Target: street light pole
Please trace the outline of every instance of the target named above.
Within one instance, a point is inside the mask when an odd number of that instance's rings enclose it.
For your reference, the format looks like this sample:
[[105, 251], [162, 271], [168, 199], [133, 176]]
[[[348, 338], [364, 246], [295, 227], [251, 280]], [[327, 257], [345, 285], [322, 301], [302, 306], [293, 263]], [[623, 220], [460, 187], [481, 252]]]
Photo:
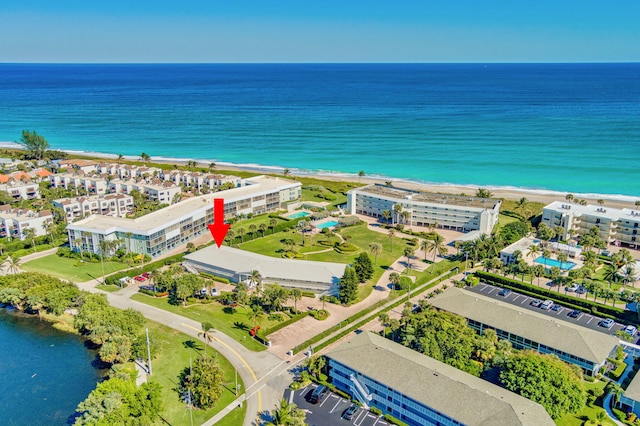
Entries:
[[150, 348], [149, 331], [147, 327], [146, 329], [146, 339], [147, 345], [148, 365], [148, 374], [151, 375], [152, 373], [151, 356], [150, 352]]

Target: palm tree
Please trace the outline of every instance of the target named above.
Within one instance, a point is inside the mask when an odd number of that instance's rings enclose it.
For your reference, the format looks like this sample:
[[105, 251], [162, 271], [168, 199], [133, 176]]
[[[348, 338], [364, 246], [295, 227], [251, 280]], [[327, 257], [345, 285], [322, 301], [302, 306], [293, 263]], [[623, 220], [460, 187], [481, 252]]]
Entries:
[[377, 264], [377, 257], [383, 252], [383, 248], [382, 244], [375, 242], [369, 244], [369, 250], [374, 257], [374, 263]]
[[257, 230], [258, 229], [256, 224], [250, 224], [248, 228], [249, 228], [249, 232], [252, 236], [252, 240], [255, 239], [255, 234]]
[[35, 242], [35, 229], [31, 228], [27, 228], [23, 230], [23, 232], [24, 238], [30, 240], [35, 252], [37, 251], [37, 248]]
[[0, 243], [0, 255], [1, 257], [5, 248], [6, 248], [4, 244]]
[[272, 234], [275, 233], [275, 228], [278, 222], [277, 219], [273, 218], [269, 220], [269, 228], [273, 229], [272, 230]]
[[20, 260], [12, 257], [10, 254], [7, 258], [5, 263], [6, 265], [7, 272], [14, 274], [17, 274], [19, 271], [19, 264]]
[[262, 320], [264, 317], [264, 312], [261, 306], [257, 305], [254, 305], [247, 314], [254, 325], [254, 329], [258, 324], [260, 324]]
[[388, 226], [390, 220], [392, 216], [392, 214], [390, 210], [383, 210], [382, 213], [383, 218], [386, 220]]
[[150, 156], [144, 152], [142, 152], [140, 156], [141, 159], [144, 165], [145, 164], [150, 160]]
[[293, 300], [294, 304], [294, 309], [297, 313], [297, 301], [301, 300], [303, 295], [301, 290], [298, 288], [294, 288], [290, 291], [289, 295], [292, 300]]
[[231, 229], [230, 228], [227, 232], [226, 238], [228, 241], [229, 245], [232, 245], [235, 235], [235, 232]]
[[283, 171], [283, 173], [284, 177], [288, 177], [290, 174], [290, 170], [289, 168], [285, 168]]
[[203, 322], [202, 324], [201, 322], [202, 331], [198, 333], [198, 337], [202, 337], [204, 341], [204, 354], [206, 357], [206, 348], [213, 339], [212, 330], [213, 332], [214, 328], [212, 324], [208, 322]]
[[209, 171], [213, 171], [215, 169], [216, 165], [216, 163], [215, 162], [211, 162], [208, 167]]
[[259, 229], [262, 233], [262, 238], [263, 236], [264, 238], [267, 227], [267, 224], [265, 223], [260, 223], [259, 228]]
[[411, 220], [410, 222], [411, 216], [411, 212], [407, 210], [403, 211], [402, 212], [403, 222], [408, 223], [410, 227], [411, 225]]
[[433, 272], [435, 264], [436, 256], [445, 256], [448, 252], [447, 248], [445, 244], [445, 239], [439, 233], [434, 233], [434, 236], [432, 240], [428, 240], [428, 244], [427, 251], [429, 252], [433, 252], [433, 256], [432, 271]]
[[478, 198], [489, 198], [493, 197], [493, 193], [491, 193], [488, 189], [484, 188], [478, 188], [476, 191], [475, 196]]
[[525, 220], [528, 212], [527, 206], [528, 208], [529, 202], [526, 197], [521, 197], [516, 203], [514, 210], [519, 211], [523, 217]]
[[407, 259], [407, 268], [410, 269], [411, 269], [411, 265], [410, 261], [411, 259], [414, 255], [414, 249], [413, 249], [410, 247], [405, 247], [403, 254]]
[[117, 157], [117, 161], [118, 165], [120, 165], [122, 160], [124, 159], [124, 156], [122, 154], [118, 154]]
[[617, 265], [613, 263], [607, 263], [609, 264], [605, 264], [603, 272], [603, 278], [608, 282], [609, 286], [609, 288], [611, 288], [612, 282], [617, 282], [619, 277], [618, 273], [619, 269]]
[[396, 215], [396, 222], [398, 223], [400, 222], [400, 218], [403, 209], [401, 204], [394, 204], [393, 209], [393, 210]]
[[322, 309], [325, 310], [326, 302], [328, 302], [330, 301], [330, 297], [327, 295], [322, 295], [320, 298], [321, 303], [322, 301]]
[[393, 251], [393, 239], [395, 236], [395, 232], [393, 228], [390, 228], [388, 232], [388, 236], [390, 240], [391, 244], [391, 251]]
[[[253, 269], [251, 272], [250, 278], [250, 282], [256, 286], [261, 286], [262, 288], [262, 282], [263, 284], [261, 273], [257, 270]], [[261, 288], [261, 292], [265, 289]]]
[[393, 284], [394, 288], [393, 286], [394, 290], [398, 285], [400, 281], [400, 274], [399, 274], [396, 272], [392, 272], [389, 276], [390, 283]]
[[532, 258], [534, 260], [539, 257], [540, 253], [540, 249], [538, 245], [536, 244], [532, 244], [528, 249], [528, 256]]
[[365, 176], [365, 174], [364, 170], [360, 170], [358, 174], [359, 178], [359, 183], [361, 182], [361, 178]]
[[570, 202], [574, 200], [574, 195], [570, 193], [568, 193], [565, 197], [566, 200]]
[[237, 230], [238, 235], [241, 236], [241, 240], [242, 244], [244, 242], [243, 238], [246, 233], [246, 229], [243, 227], [239, 227]]

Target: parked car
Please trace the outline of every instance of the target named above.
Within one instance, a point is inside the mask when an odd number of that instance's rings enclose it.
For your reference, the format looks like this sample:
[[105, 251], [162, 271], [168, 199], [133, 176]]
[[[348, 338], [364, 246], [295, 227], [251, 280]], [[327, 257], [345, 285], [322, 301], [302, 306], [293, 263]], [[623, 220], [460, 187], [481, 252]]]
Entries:
[[310, 402], [313, 404], [321, 403], [326, 397], [328, 395], [329, 391], [327, 387], [322, 385], [319, 385], [313, 392], [310, 398]]
[[531, 306], [535, 307], [539, 307], [542, 303], [542, 301], [538, 299], [533, 299], [530, 303]]
[[578, 294], [584, 294], [588, 291], [587, 290], [585, 287], [581, 286], [580, 286], [574, 291]]
[[577, 290], [581, 287], [577, 284], [570, 287], [565, 287], [565, 291], [568, 292], [577, 292]]
[[625, 326], [622, 330], [631, 336], [635, 336], [637, 332], [637, 328], [633, 326], [629, 325]]
[[352, 420], [353, 417], [356, 412], [357, 412], [359, 408], [356, 404], [353, 404], [347, 408], [343, 416], [346, 420]]
[[216, 288], [212, 288], [211, 291], [211, 296], [215, 296], [218, 295], [218, 292]]
[[598, 326], [606, 328], [608, 328], [608, 329], [612, 327], [614, 323], [614, 320], [612, 319], [602, 319], [598, 324]]
[[146, 281], [146, 278], [140, 275], [133, 278], [137, 281], [142, 282]]
[[573, 311], [569, 312], [567, 316], [571, 318], [578, 319], [581, 314], [582, 313], [578, 310], [571, 310]]
[[545, 300], [545, 301], [541, 303], [539, 307], [544, 310], [550, 310], [554, 304], [553, 301], [549, 300]]
[[503, 296], [505, 297], [512, 293], [513, 292], [509, 289], [505, 288], [498, 293], [499, 296]]
[[149, 278], [151, 274], [149, 272], [145, 272], [141, 274], [141, 276], [147, 279]]
[[556, 312], [558, 312], [564, 307], [560, 306], [562, 305], [554, 304], [551, 309], [552, 310]]

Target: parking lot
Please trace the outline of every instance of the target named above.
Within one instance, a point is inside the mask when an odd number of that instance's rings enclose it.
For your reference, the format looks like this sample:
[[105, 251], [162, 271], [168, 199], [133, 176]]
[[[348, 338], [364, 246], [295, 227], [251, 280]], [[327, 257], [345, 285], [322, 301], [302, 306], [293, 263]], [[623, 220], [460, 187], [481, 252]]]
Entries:
[[[470, 289], [473, 292], [479, 293], [497, 300], [500, 300], [519, 307], [523, 309], [527, 309], [545, 315], [583, 326], [590, 329], [612, 335], [617, 331], [622, 330], [625, 326], [618, 323], [615, 323], [609, 328], [598, 325], [602, 318], [587, 313], [581, 312], [574, 319], [568, 315], [574, 310], [560, 305], [556, 305], [550, 309], [532, 306], [534, 300], [544, 301], [546, 299], [531, 297], [512, 291], [505, 295], [500, 294], [502, 289], [498, 287], [483, 283], [481, 283]], [[640, 340], [637, 334], [632, 342], [637, 344]]]
[[333, 393], [329, 393], [323, 401], [317, 404], [313, 404], [308, 401], [310, 397], [317, 385], [312, 384], [304, 388], [296, 391], [289, 391], [285, 394], [285, 398], [296, 404], [301, 409], [307, 411], [306, 422], [309, 426], [314, 426], [349, 424], [353, 424], [357, 426], [385, 426], [390, 424], [382, 418], [379, 417], [360, 407], [353, 415], [351, 420], [344, 419], [344, 414], [348, 407], [352, 405], [351, 402]]

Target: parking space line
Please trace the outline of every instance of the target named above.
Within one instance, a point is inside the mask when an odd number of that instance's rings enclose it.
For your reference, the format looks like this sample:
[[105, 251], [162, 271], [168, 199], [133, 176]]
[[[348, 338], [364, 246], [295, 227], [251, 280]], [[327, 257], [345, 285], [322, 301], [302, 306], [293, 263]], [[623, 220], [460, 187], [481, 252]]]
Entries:
[[516, 295], [512, 300], [512, 302], [515, 302], [520, 296], [521, 295]]
[[487, 293], [490, 294], [494, 291], [497, 290], [497, 287], [492, 287], [492, 289], [491, 287]]
[[587, 322], [588, 325], [594, 318], [595, 317], [591, 317]]
[[[354, 424], [356, 424], [356, 426], [359, 426], [366, 417], [366, 411], [364, 410], [360, 410], [355, 420], [354, 419]], [[358, 422], [359, 419], [360, 421], [360, 423], [356, 423]], [[364, 417], [363, 415], [364, 413]]]
[[525, 297], [521, 303], [520, 301], [520, 304], [524, 304], [529, 298], [530, 297]]
[[342, 401], [343, 400], [339, 399], [334, 406], [329, 412], [329, 413], [333, 413], [334, 411]]

